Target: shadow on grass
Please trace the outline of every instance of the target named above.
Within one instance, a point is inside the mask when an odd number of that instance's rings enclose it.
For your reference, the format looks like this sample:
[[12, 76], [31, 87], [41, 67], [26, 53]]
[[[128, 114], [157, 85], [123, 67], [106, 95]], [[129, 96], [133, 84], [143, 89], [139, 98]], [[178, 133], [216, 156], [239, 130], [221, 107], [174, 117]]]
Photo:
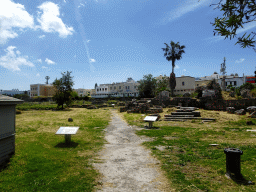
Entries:
[[144, 128], [149, 130], [152, 129], [159, 129], [161, 127], [154, 127], [156, 126], [151, 127], [147, 126], [144, 126]]
[[232, 175], [226, 175], [227, 178], [231, 179], [235, 182], [240, 185], [255, 185], [255, 183], [244, 178], [243, 175], [241, 175], [237, 177], [235, 175], [231, 174]]
[[79, 143], [73, 142], [71, 141], [70, 143], [67, 143], [63, 142], [59, 143], [53, 147], [57, 148], [76, 148], [77, 147]]

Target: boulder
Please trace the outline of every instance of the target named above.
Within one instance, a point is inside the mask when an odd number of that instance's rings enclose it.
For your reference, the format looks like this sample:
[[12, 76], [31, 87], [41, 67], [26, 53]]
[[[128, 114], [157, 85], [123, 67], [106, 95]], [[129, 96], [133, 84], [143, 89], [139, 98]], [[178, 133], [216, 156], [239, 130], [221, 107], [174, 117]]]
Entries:
[[256, 111], [255, 111], [251, 113], [249, 117], [254, 118], [256, 118]]
[[73, 122], [73, 119], [72, 118], [68, 118], [68, 122]]
[[234, 114], [235, 112], [235, 108], [233, 107], [227, 107], [226, 109], [227, 113]]
[[244, 89], [242, 90], [241, 91], [241, 96], [244, 98], [250, 98], [250, 94], [249, 96], [250, 90], [248, 89]]
[[183, 97], [190, 97], [191, 95], [191, 94], [187, 92], [183, 94]]
[[250, 114], [255, 111], [256, 111], [256, 106], [251, 106], [247, 107], [247, 110], [249, 113]]
[[234, 112], [238, 115], [245, 115], [246, 113], [247, 112], [243, 109], [241, 109]]

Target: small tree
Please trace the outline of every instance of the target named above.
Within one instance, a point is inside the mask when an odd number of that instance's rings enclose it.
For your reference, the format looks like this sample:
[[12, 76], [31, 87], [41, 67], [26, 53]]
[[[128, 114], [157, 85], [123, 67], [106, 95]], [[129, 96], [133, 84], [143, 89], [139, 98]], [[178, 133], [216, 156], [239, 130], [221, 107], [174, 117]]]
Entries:
[[53, 83], [54, 88], [55, 86], [56, 91], [53, 97], [53, 99], [58, 105], [58, 109], [61, 105], [62, 107], [62, 111], [63, 109], [64, 102], [68, 107], [72, 102], [72, 87], [74, 84], [74, 83], [71, 76], [69, 75], [73, 72], [66, 71], [68, 72], [60, 73], [62, 74], [62, 78], [58, 79], [56, 77], [56, 79]]

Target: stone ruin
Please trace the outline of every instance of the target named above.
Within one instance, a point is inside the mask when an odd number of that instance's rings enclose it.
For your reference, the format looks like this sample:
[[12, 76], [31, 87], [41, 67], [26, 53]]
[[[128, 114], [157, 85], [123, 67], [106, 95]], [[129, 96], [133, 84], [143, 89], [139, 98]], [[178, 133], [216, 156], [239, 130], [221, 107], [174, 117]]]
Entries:
[[131, 101], [126, 102], [125, 107], [121, 107], [120, 110], [120, 112], [124, 112], [127, 111], [127, 113], [159, 113], [163, 112], [163, 110], [162, 106], [155, 106], [151, 103], [151, 99], [147, 99], [139, 100], [134, 99]]
[[240, 92], [242, 97], [245, 98], [251, 98], [250, 94], [250, 90], [248, 89], [242, 89], [244, 90], [240, 90], [242, 91]]
[[241, 109], [234, 112], [238, 115], [245, 115], [246, 114], [246, 110], [242, 109]]
[[226, 109], [227, 113], [234, 114], [236, 110], [235, 109], [234, 107], [226, 107]]

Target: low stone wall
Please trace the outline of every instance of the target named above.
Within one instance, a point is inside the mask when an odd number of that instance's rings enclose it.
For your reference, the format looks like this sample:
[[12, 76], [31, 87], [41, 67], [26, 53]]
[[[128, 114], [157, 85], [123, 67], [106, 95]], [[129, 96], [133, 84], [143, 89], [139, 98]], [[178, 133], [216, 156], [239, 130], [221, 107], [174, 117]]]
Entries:
[[226, 110], [227, 107], [233, 107], [237, 110], [241, 109], [245, 109], [250, 106], [255, 106], [256, 104], [256, 99], [242, 99], [240, 100], [212, 100], [208, 100], [206, 104], [205, 105], [205, 109], [212, 110]]

